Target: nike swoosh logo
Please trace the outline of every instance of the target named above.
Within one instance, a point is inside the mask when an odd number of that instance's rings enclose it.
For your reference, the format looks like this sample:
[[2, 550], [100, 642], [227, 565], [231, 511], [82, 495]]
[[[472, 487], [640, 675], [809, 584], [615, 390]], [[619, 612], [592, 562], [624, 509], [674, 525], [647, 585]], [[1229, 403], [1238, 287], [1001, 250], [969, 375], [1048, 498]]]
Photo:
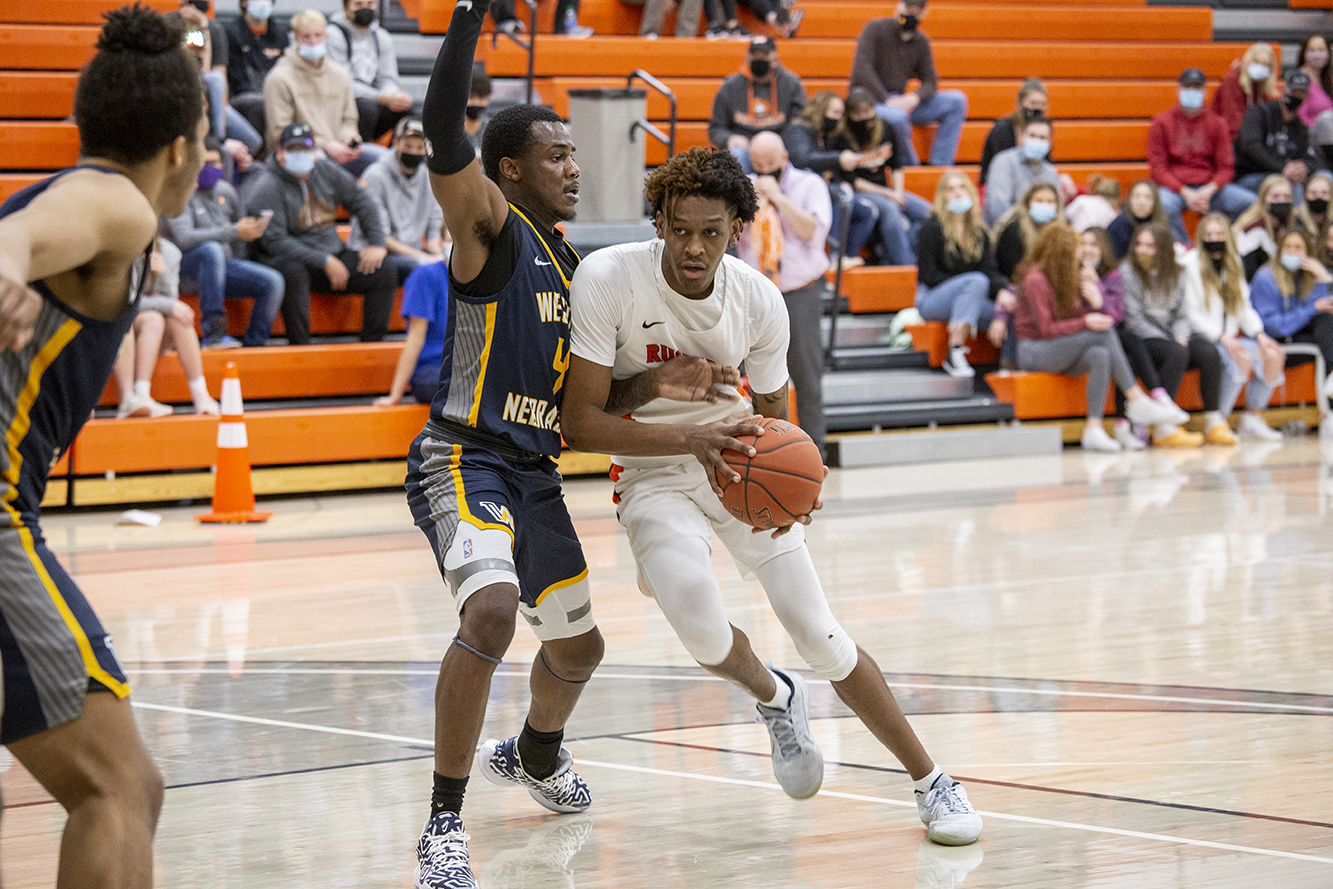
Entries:
[[666, 323], [663, 321], [659, 321], [650, 323], [645, 321], [642, 324], [643, 329], [648, 329], [654, 326]]
[[535, 264], [540, 267], [543, 266], [551, 266], [552, 264], [551, 262], [543, 261], [539, 259], [535, 259]]

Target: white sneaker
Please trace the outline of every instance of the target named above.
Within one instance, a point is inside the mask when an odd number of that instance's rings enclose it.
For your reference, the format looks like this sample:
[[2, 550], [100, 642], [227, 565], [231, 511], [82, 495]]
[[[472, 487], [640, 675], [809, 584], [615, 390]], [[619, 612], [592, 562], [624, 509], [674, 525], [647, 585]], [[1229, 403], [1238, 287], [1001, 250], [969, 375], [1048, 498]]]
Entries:
[[196, 414], [203, 415], [220, 415], [220, 406], [218, 402], [209, 395], [205, 395], [194, 400], [194, 409]]
[[140, 418], [147, 417], [156, 418], [173, 414], [173, 408], [155, 401], [149, 396], [142, 396], [132, 392], [122, 399], [117, 412], [117, 418], [122, 419], [130, 417]]
[[974, 378], [975, 372], [967, 360], [967, 346], [950, 346], [947, 358], [942, 365], [942, 369], [950, 376], [956, 378]]
[[821, 788], [824, 771], [824, 762], [822, 753], [810, 733], [808, 712], [809, 706], [808, 686], [798, 674], [773, 669], [770, 665], [771, 670], [791, 686], [790, 702], [785, 710], [776, 710], [758, 703], [759, 720], [766, 725], [770, 734], [773, 771], [778, 782], [789, 797], [803, 799], [813, 796]]
[[1100, 424], [1086, 426], [1081, 439], [1081, 445], [1084, 450], [1102, 452], [1120, 452], [1122, 448], [1121, 444], [1107, 434]]
[[1141, 397], [1133, 400], [1126, 400], [1125, 409], [1125, 416], [1131, 423], [1148, 426], [1161, 425], [1177, 425], [1181, 422], [1178, 418], [1181, 411], [1172, 404], [1166, 405], [1157, 400], [1150, 397]]
[[1281, 432], [1271, 427], [1258, 415], [1247, 411], [1242, 414], [1238, 424], [1237, 431], [1242, 437], [1259, 439], [1265, 441], [1282, 441], [1282, 436]]
[[927, 838], [936, 843], [955, 846], [967, 845], [976, 841], [982, 831], [982, 819], [969, 802], [965, 790], [947, 774], [941, 774], [928, 793], [914, 791], [921, 820], [927, 827]]
[[1172, 418], [1168, 421], [1181, 426], [1190, 420], [1190, 414], [1181, 408], [1168, 396], [1164, 393], [1152, 398], [1154, 402], [1162, 407], [1171, 414]]
[[1144, 436], [1139, 435], [1128, 420], [1118, 419], [1113, 424], [1113, 437], [1120, 444], [1122, 449], [1126, 451], [1143, 451], [1146, 447]]

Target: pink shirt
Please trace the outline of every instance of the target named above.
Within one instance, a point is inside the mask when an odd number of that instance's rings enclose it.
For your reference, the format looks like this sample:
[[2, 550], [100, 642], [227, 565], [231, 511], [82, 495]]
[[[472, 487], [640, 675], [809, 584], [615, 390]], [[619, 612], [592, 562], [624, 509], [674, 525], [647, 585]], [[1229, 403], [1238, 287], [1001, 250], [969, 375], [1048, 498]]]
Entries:
[[1315, 119], [1323, 111], [1333, 109], [1333, 101], [1323, 87], [1317, 78], [1312, 78], [1310, 87], [1307, 97], [1298, 110], [1298, 115], [1307, 127], [1312, 127]]
[[[798, 237], [786, 219], [782, 218], [783, 251], [778, 274], [778, 288], [785, 293], [804, 287], [821, 277], [830, 266], [824, 245], [831, 225], [832, 209], [827, 183], [819, 175], [796, 168], [789, 161], [784, 169], [780, 183], [780, 191], [798, 207], [815, 216], [816, 224], [813, 236], [807, 240]], [[747, 225], [737, 245], [738, 256], [748, 265], [759, 269], [758, 257], [751, 246], [750, 232]]]

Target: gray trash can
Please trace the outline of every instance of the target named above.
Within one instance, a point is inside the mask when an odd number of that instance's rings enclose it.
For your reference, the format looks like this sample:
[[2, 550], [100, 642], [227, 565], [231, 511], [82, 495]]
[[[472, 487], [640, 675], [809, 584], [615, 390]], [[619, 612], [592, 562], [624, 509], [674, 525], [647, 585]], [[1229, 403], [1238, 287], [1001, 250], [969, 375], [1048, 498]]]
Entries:
[[646, 115], [646, 91], [642, 89], [606, 89], [569, 89], [569, 126], [576, 148], [575, 158], [582, 171], [577, 216], [577, 223], [618, 222], [640, 222], [643, 218], [643, 189], [647, 135], [636, 126]]

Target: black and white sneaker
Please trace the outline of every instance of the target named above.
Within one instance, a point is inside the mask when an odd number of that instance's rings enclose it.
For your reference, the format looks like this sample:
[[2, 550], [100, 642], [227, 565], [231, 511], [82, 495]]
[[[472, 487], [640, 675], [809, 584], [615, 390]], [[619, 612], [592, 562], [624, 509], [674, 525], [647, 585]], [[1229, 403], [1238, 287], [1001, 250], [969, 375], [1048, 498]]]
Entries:
[[457, 813], [446, 811], [434, 816], [426, 823], [417, 847], [418, 864], [414, 879], [415, 889], [478, 889], [478, 884], [471, 870], [467, 846], [468, 836], [464, 831], [461, 818]]
[[975, 371], [967, 361], [967, 346], [950, 346], [948, 355], [942, 365], [942, 369], [951, 377], [962, 379], [975, 377]]
[[550, 811], [567, 814], [586, 811], [591, 803], [591, 793], [586, 783], [572, 768], [572, 756], [566, 748], [561, 747], [555, 772], [546, 779], [535, 779], [523, 769], [517, 748], [517, 736], [504, 741], [487, 740], [477, 754], [477, 761], [483, 776], [492, 783], [497, 785], [514, 784], [527, 789], [531, 797]]

